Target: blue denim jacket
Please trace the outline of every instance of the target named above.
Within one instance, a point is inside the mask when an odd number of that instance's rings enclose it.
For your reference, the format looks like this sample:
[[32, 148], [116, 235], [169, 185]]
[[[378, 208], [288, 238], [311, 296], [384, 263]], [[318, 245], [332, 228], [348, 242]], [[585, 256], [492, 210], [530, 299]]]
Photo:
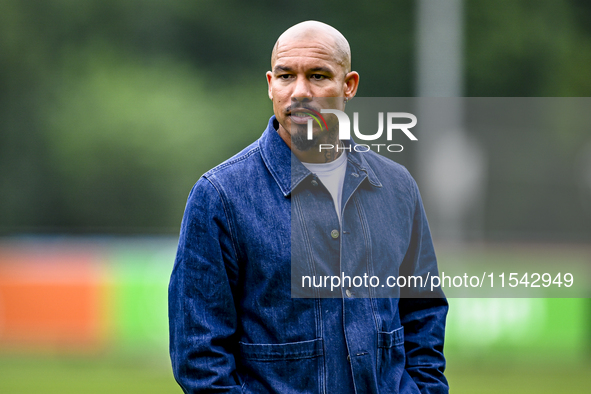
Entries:
[[292, 260], [311, 262], [315, 274], [332, 272], [331, 266], [351, 276], [364, 273], [380, 275], [437, 275], [437, 267], [431, 237], [416, 184], [405, 168], [375, 153], [351, 151], [348, 155], [340, 224], [328, 191], [297, 159], [277, 133], [277, 122], [273, 116], [261, 138], [238, 154], [203, 175], [190, 192], [182, 224], [177, 254], [169, 288], [170, 351], [175, 378], [186, 393], [426, 393], [448, 393], [443, 348], [447, 303], [441, 292], [437, 298], [425, 298], [421, 287], [388, 289], [399, 296], [383, 296], [381, 287], [339, 287], [337, 296], [292, 298]]

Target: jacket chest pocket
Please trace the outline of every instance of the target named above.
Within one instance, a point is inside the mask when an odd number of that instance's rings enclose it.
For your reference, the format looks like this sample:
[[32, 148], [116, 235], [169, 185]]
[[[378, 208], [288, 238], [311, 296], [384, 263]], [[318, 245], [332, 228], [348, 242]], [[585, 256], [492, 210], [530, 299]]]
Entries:
[[397, 329], [389, 332], [378, 332], [378, 352], [377, 356], [378, 378], [378, 384], [380, 388], [380, 393], [399, 393], [399, 388], [397, 384], [401, 381], [402, 375], [404, 371], [405, 365], [404, 332], [403, 327]]
[[322, 379], [324, 368], [324, 348], [322, 338], [312, 340], [277, 344], [255, 344], [240, 342], [240, 375], [244, 375], [243, 393], [284, 393], [288, 394], [295, 393], [317, 393], [322, 392]]

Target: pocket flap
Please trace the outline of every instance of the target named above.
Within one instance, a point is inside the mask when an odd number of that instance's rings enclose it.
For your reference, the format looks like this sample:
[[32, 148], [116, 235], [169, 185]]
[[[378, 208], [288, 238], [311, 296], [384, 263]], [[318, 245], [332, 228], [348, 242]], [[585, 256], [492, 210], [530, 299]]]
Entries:
[[253, 344], [240, 342], [240, 353], [243, 358], [263, 361], [268, 360], [291, 360], [317, 357], [323, 355], [323, 342], [321, 338], [312, 340], [279, 344]]
[[394, 330], [390, 332], [378, 332], [378, 347], [385, 348], [389, 348], [400, 345], [404, 343], [404, 326]]

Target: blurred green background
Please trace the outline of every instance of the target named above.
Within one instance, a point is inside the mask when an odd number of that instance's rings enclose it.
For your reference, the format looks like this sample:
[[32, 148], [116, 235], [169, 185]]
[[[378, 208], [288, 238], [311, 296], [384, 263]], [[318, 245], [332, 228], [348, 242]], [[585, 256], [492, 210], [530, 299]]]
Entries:
[[[361, 74], [359, 97], [401, 97], [416, 95], [416, 1], [335, 1], [313, 2], [189, 0], [166, 3], [154, 0], [100, 1], [49, 0], [28, 2], [7, 0], [0, 3], [0, 183], [2, 190], [0, 209], [0, 233], [36, 232], [79, 233], [176, 233], [189, 189], [200, 175], [260, 136], [272, 111], [264, 74], [270, 67], [270, 52], [278, 36], [290, 26], [305, 19], [318, 19], [338, 27], [351, 43], [354, 68]], [[463, 83], [465, 96], [591, 96], [591, 6], [588, 1], [520, 0], [516, 1], [472, 0], [464, 3]], [[514, 236], [571, 239], [591, 236], [588, 174], [577, 168], [591, 164], [580, 163], [591, 148], [591, 135], [565, 130], [536, 142], [541, 146], [500, 153], [496, 141], [513, 140], [512, 130], [498, 129], [494, 140], [479, 135], [489, 156], [519, 165], [522, 154], [555, 170], [540, 177], [536, 165], [520, 170], [541, 183], [531, 186], [498, 164], [489, 167], [484, 235], [488, 239]], [[543, 222], [532, 220], [542, 211], [552, 211], [556, 204], [554, 189], [563, 187], [576, 196], [576, 204], [563, 207], [568, 221], [552, 216]], [[535, 204], [535, 210], [508, 210], [508, 196], [516, 205]], [[416, 164], [411, 150], [399, 158], [412, 171]]]
[[[313, 18], [335, 26], [348, 38], [353, 52], [352, 65], [362, 75], [358, 97], [403, 97], [417, 95], [417, 1], [299, 1], [179, 0], [171, 3], [153, 0], [59, 0], [31, 1], [5, 0], [0, 3], [0, 233], [3, 245], [19, 244], [24, 237], [33, 244], [58, 239], [66, 249], [75, 240], [100, 237], [109, 257], [104, 260], [113, 283], [113, 302], [107, 345], [91, 352], [62, 347], [42, 352], [0, 347], [0, 393], [181, 392], [172, 379], [166, 346], [166, 287], [174, 256], [174, 246], [187, 194], [199, 176], [260, 136], [272, 111], [264, 75], [270, 67], [270, 52], [277, 37], [290, 25]], [[557, 300], [456, 300], [450, 300], [448, 340], [448, 376], [454, 393], [524, 393], [587, 392], [590, 385], [591, 325], [589, 299]], [[463, 4], [463, 95], [473, 97], [589, 97], [591, 92], [591, 3], [584, 0], [466, 0]], [[591, 258], [591, 131], [562, 130], [514, 145], [532, 148], [500, 150], [487, 135], [475, 135], [490, 158], [480, 231], [468, 241], [490, 260], [497, 255], [488, 245], [561, 245]], [[410, 149], [398, 159], [414, 173], [417, 166], [416, 152]], [[515, 139], [514, 130], [498, 129], [494, 141]], [[158, 238], [154, 251], [136, 236]], [[443, 245], [440, 261], [454, 258]], [[519, 166], [524, 159], [541, 165]]]

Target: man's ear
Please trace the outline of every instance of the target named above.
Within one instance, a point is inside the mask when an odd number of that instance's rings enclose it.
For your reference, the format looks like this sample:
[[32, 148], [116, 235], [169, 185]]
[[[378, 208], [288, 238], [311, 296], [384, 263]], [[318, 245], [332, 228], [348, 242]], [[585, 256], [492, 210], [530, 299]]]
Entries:
[[271, 100], [273, 99], [272, 92], [271, 81], [273, 77], [272, 73], [271, 71], [267, 71], [266, 75], [268, 86], [268, 95]]
[[359, 83], [359, 75], [356, 71], [352, 71], [347, 73], [344, 80], [344, 98], [350, 99], [354, 97], [357, 91]]

